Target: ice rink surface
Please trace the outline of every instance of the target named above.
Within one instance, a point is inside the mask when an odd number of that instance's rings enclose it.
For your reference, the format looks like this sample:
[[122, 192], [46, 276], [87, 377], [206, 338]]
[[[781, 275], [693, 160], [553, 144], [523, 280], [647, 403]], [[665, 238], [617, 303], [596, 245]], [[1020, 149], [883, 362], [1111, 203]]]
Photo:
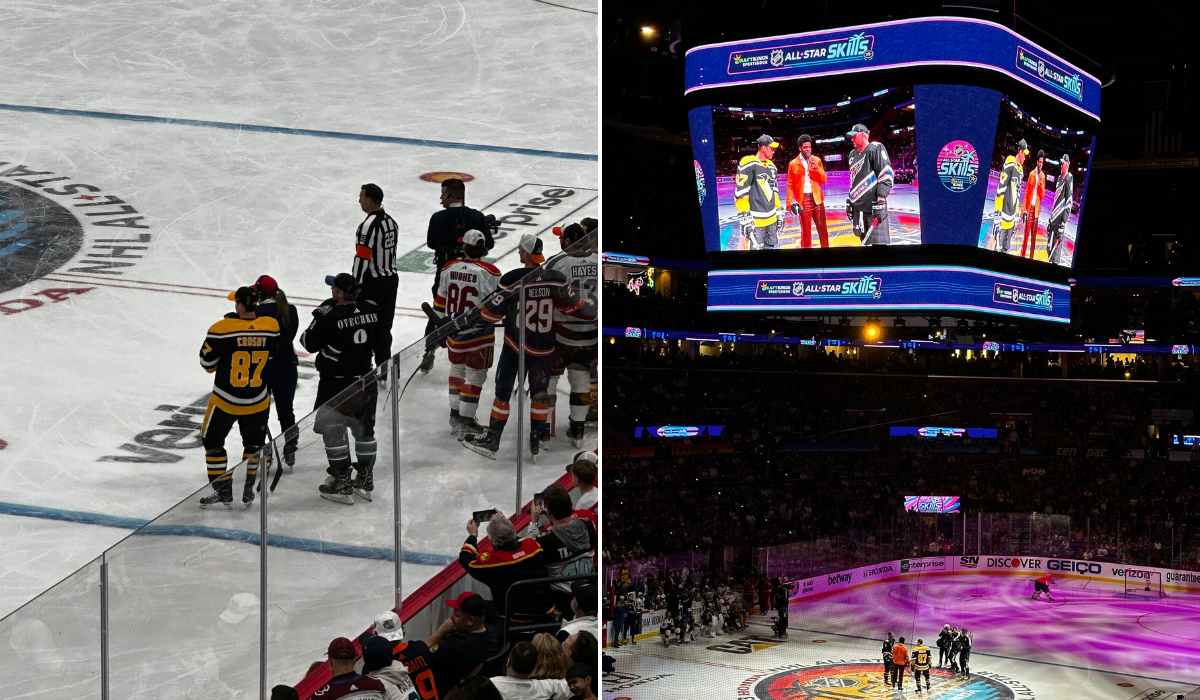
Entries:
[[[182, 409], [205, 397], [212, 384], [196, 358], [206, 329], [232, 307], [226, 292], [270, 273], [299, 308], [303, 328], [313, 307], [329, 295], [322, 278], [351, 267], [359, 185], [375, 181], [385, 192], [384, 208], [398, 221], [401, 273], [393, 351], [420, 337], [433, 276], [424, 242], [429, 216], [439, 209], [439, 185], [418, 176], [440, 172], [468, 173], [467, 204], [502, 217], [548, 189], [564, 201], [537, 217], [509, 216], [513, 232], [498, 241], [491, 257], [503, 271], [519, 265], [514, 250], [520, 233], [541, 234], [549, 254], [559, 248], [550, 227], [597, 213], [597, 2], [572, 0], [551, 4], [529, 0], [278, 2], [31, 3], [0, 1], [0, 221], [0, 450], [0, 617], [17, 608], [204, 484], [203, 450]], [[444, 352], [429, 375], [416, 375], [403, 400], [402, 541], [409, 552], [454, 555], [471, 510], [497, 504], [511, 513], [515, 487], [515, 424], [506, 432], [499, 460], [492, 462], [462, 449], [448, 434]], [[525, 499], [560, 474], [570, 454], [563, 410], [552, 452], [524, 470]], [[317, 375], [303, 365], [295, 404], [298, 417], [312, 410]], [[436, 565], [405, 565], [406, 594], [438, 569]], [[492, 374], [481, 395], [481, 417], [492, 401]], [[319, 522], [305, 536], [320, 540]], [[237, 455], [236, 431], [226, 448]], [[296, 469], [321, 469], [317, 459]]]
[[[1198, 689], [1200, 668], [1195, 662], [1195, 648], [1200, 639], [1200, 598], [1169, 590], [1167, 599], [1125, 599], [1122, 586], [1074, 578], [1052, 587], [1055, 603], [1030, 599], [1033, 579], [1027, 575], [958, 574], [880, 581], [790, 606], [788, 638], [774, 637], [768, 616], [752, 616], [748, 629], [711, 638], [697, 633], [695, 642], [665, 647], [655, 637], [606, 652], [616, 657], [616, 673], [604, 674], [604, 700], [673, 697], [712, 699], [778, 700], [918, 697], [963, 700], [1055, 700], [1086, 697], [1090, 700], [1169, 699]], [[910, 651], [916, 638], [923, 638], [937, 660], [936, 638], [943, 624], [969, 628], [973, 638], [969, 679], [934, 666], [931, 672], [931, 691], [916, 695], [910, 674], [903, 692], [882, 685], [881, 645], [888, 631], [906, 639]]]

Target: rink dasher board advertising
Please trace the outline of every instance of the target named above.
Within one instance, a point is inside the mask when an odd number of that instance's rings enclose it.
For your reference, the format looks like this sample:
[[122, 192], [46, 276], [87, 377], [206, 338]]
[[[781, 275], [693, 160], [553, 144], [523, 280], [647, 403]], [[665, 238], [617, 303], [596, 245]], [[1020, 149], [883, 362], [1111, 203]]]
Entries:
[[[1179, 593], [1200, 593], [1200, 572], [1185, 571], [1093, 561], [1042, 557], [960, 555], [956, 556], [940, 556], [895, 560], [799, 580], [796, 592], [789, 600], [799, 601], [884, 580], [922, 575], [995, 574], [1027, 576], [1031, 584], [1037, 578], [1046, 574], [1052, 575], [1056, 581], [1081, 578], [1124, 586], [1126, 570], [1144, 573], [1155, 572], [1161, 574], [1164, 591]], [[1133, 576], [1141, 580], [1145, 576]]]
[[708, 311], [812, 312], [839, 311], [920, 312], [930, 310], [976, 312], [1063, 323], [1070, 322], [1070, 288], [1064, 285], [974, 268], [954, 267], [913, 266], [877, 268], [830, 268], [710, 271], [708, 279]]

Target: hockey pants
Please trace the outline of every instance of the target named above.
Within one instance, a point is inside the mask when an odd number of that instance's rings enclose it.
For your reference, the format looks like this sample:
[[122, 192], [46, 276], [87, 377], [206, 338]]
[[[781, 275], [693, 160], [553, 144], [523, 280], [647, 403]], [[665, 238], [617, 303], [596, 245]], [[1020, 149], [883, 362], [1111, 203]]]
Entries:
[[210, 398], [201, 430], [201, 437], [205, 451], [208, 479], [215, 489], [232, 496], [232, 472], [227, 471], [228, 459], [224, 444], [227, 436], [235, 422], [239, 425], [243, 446], [243, 459], [247, 460], [246, 484], [253, 486], [256, 478], [260, 451], [266, 440], [267, 423], [269, 418], [269, 405], [253, 413], [237, 415], [229, 413], [218, 407], [214, 397]]
[[349, 443], [347, 431], [354, 437], [359, 471], [371, 472], [376, 456], [376, 442], [374, 432], [378, 387], [374, 378], [322, 376], [319, 381], [316, 405], [317, 414], [314, 426], [315, 432], [321, 434], [329, 464], [326, 472], [338, 479], [348, 479], [351, 465]]
[[[493, 433], [502, 433], [509, 416], [509, 403], [515, 383], [517, 383], [520, 357], [516, 351], [506, 343], [501, 353], [496, 373], [495, 396], [489, 426]], [[530, 393], [530, 409], [531, 429], [542, 430], [546, 424], [548, 415], [548, 388], [552, 359], [548, 356], [540, 357], [526, 354], [525, 361], [525, 371], [529, 379]], [[523, 390], [524, 380], [523, 376], [519, 386]]]
[[463, 418], [476, 419], [481, 388], [493, 363], [494, 347], [489, 345], [484, 347], [462, 352], [449, 348], [448, 355], [450, 363], [449, 380], [449, 402], [451, 411], [457, 410]]
[[[854, 233], [858, 237], [863, 245], [890, 245], [890, 224], [888, 220], [876, 221], [870, 202], [863, 204], [856, 203], [850, 212], [848, 212]], [[875, 228], [871, 231], [873, 224]]]

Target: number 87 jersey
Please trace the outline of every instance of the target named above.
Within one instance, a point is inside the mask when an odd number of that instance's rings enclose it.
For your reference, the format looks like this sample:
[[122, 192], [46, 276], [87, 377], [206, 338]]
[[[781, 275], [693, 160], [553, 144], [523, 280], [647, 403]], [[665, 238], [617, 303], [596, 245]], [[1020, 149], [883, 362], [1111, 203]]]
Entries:
[[225, 412], [234, 415], [245, 415], [268, 409], [269, 404], [268, 386], [261, 374], [278, 343], [279, 327], [275, 318], [266, 317], [247, 320], [234, 317], [221, 320], [211, 326], [200, 352], [201, 364], [207, 372], [214, 374], [213, 400], [216, 406]]
[[[486, 302], [482, 311], [482, 319], [491, 323], [504, 318], [505, 344], [514, 351], [520, 352], [520, 325], [524, 322], [526, 351], [529, 356], [545, 357], [554, 353], [556, 340], [555, 325], [555, 312], [584, 321], [596, 320], [596, 306], [578, 295], [562, 272], [545, 268], [538, 270], [519, 268], [505, 273], [501, 279], [498, 293]], [[520, 287], [525, 286], [523, 309]]]

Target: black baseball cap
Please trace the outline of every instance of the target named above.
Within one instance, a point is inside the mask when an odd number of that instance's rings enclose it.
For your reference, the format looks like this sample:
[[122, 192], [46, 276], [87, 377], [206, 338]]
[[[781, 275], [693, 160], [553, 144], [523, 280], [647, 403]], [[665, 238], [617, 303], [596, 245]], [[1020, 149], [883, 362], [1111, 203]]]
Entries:
[[339, 273], [335, 276], [328, 274], [325, 278], [326, 285], [336, 288], [351, 296], [357, 296], [358, 285], [354, 277], [347, 273]]
[[779, 144], [769, 135], [763, 134], [757, 139], [757, 143], [760, 147], [765, 146], [765, 147], [778, 148]]
[[229, 295], [231, 299], [247, 308], [253, 308], [258, 303], [258, 294], [252, 287], [240, 287]]
[[1021, 139], [1018, 144], [1018, 151], [1023, 151], [1027, 156], [1029, 152], [1027, 142], [1023, 139]]
[[585, 612], [593, 612], [597, 610], [598, 600], [598, 592], [597, 587], [593, 582], [581, 580], [577, 580], [572, 583], [572, 594], [581, 609]]
[[861, 124], [855, 124], [847, 134], [848, 136], [852, 136], [856, 133], [861, 133], [870, 134], [870, 130], [865, 125]]
[[577, 223], [573, 223], [562, 229], [562, 236], [569, 242], [574, 243], [585, 235], [584, 231], [581, 225]]

